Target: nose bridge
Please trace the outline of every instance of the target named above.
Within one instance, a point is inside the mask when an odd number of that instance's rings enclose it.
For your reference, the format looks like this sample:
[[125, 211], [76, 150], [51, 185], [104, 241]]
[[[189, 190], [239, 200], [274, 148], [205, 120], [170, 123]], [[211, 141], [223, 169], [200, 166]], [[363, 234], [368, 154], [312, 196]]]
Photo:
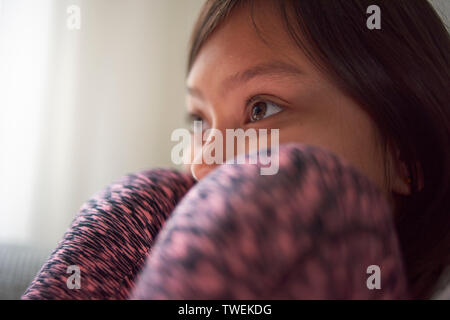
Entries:
[[[207, 153], [209, 154], [213, 150], [214, 154], [221, 153], [222, 156], [217, 155], [216, 158], [219, 157], [223, 164], [225, 160], [226, 154], [226, 130], [235, 127], [233, 121], [224, 117], [216, 117], [213, 121], [212, 130], [209, 131], [207, 136], [204, 136], [203, 154]], [[213, 167], [217, 165], [215, 162], [212, 166]]]
[[[240, 127], [239, 119], [231, 114], [227, 114], [226, 109], [214, 109], [219, 111], [212, 116], [211, 123], [209, 133], [206, 129], [202, 134], [202, 140], [203, 142], [201, 152], [196, 152], [196, 160], [191, 166], [191, 172], [196, 179], [200, 179], [218, 166], [224, 163], [227, 157], [226, 138], [226, 130], [238, 128]], [[205, 161], [207, 156], [215, 160], [213, 163]]]
[[225, 130], [228, 129], [232, 129], [238, 127], [239, 127], [239, 118], [235, 117], [233, 113], [227, 112], [227, 109], [231, 110], [230, 108], [226, 108], [226, 106], [221, 106], [223, 107], [218, 107], [216, 108], [217, 112], [214, 113], [212, 127], [222, 132], [223, 135], [225, 135]]
[[[223, 147], [225, 148], [226, 136], [226, 129], [235, 129], [241, 127], [241, 121], [240, 117], [236, 116], [236, 112], [228, 106], [223, 104], [216, 104], [211, 107], [213, 111], [211, 122], [211, 128], [221, 133], [223, 143]], [[212, 140], [207, 142], [208, 143], [212, 143]], [[211, 136], [212, 132], [208, 135]]]

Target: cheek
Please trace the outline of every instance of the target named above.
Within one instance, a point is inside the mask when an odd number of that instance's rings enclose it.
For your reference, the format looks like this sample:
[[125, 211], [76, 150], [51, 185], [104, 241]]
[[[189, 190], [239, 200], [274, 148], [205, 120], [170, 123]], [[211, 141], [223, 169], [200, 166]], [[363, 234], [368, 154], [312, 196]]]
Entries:
[[[376, 185], [382, 189], [386, 189], [386, 184], [384, 172], [384, 163], [381, 150], [375, 142], [373, 135], [360, 135], [356, 134], [349, 138], [340, 146], [340, 150], [336, 150], [339, 155], [353, 165], [373, 181]], [[363, 136], [368, 139], [363, 140]]]
[[365, 117], [351, 121], [341, 122], [337, 121], [333, 122], [325, 122], [305, 123], [301, 125], [291, 125], [283, 128], [280, 132], [280, 143], [296, 142], [318, 146], [333, 153], [345, 161], [349, 163], [369, 178], [382, 189], [385, 189], [384, 160], [383, 162], [382, 151], [377, 142], [379, 139], [371, 122]]

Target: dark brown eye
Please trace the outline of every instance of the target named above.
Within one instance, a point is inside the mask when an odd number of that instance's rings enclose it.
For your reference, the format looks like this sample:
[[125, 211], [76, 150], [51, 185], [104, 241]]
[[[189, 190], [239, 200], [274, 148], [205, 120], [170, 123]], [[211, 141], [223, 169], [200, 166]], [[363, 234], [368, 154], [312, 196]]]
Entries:
[[252, 111], [251, 120], [254, 121], [262, 120], [266, 114], [267, 106], [265, 102], [259, 102], [254, 105], [253, 104]]
[[199, 130], [201, 125], [201, 128], [202, 132], [203, 131], [209, 128], [208, 122], [206, 121], [205, 120], [201, 115], [193, 113], [191, 113], [186, 115], [186, 119], [187, 123], [189, 126], [189, 131], [194, 132], [195, 127], [196, 125]]
[[251, 110], [250, 120], [251, 122], [255, 122], [263, 119], [282, 111], [282, 108], [275, 104], [269, 101], [258, 101], [252, 105]]

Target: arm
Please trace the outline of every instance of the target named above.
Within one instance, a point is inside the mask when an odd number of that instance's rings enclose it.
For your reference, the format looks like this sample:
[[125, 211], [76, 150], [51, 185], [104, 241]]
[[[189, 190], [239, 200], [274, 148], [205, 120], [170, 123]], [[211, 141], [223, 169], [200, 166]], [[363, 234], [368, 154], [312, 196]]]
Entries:
[[[272, 176], [261, 176], [257, 165], [224, 165], [215, 170], [195, 186], [179, 204], [161, 232], [143, 271], [139, 276], [137, 285], [130, 298], [135, 299], [395, 299], [408, 297], [403, 264], [389, 205], [383, 194], [364, 176], [334, 156], [318, 148], [292, 144], [280, 148], [280, 171]], [[370, 276], [366, 269], [372, 265], [378, 265], [381, 269], [381, 290], [368, 290], [367, 280]]]
[[[22, 299], [123, 299], [127, 297], [134, 283], [134, 279], [144, 262], [157, 235], [175, 206], [194, 183], [190, 176], [175, 171], [160, 169], [139, 172], [125, 177], [111, 185], [84, 204], [75, 217], [71, 225], [58, 245], [24, 294]], [[73, 265], [80, 267], [80, 289], [68, 289], [67, 280], [72, 274], [67, 272], [68, 267]]]

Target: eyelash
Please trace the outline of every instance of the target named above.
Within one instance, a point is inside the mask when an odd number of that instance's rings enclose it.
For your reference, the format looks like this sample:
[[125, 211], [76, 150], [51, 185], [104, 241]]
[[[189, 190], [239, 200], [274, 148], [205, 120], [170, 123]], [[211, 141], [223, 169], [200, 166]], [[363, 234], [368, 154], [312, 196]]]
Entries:
[[194, 113], [196, 112], [191, 112], [186, 115], [186, 121], [189, 126], [189, 130], [191, 133], [195, 130], [193, 128], [194, 126], [194, 121], [202, 121], [203, 123], [203, 118], [201, 115]]
[[188, 113], [186, 117], [186, 121], [189, 125], [190, 124], [195, 121], [203, 121], [203, 118], [199, 115], [195, 113]]
[[[281, 108], [281, 109], [285, 109], [286, 108], [282, 105], [274, 102], [268, 99], [264, 98], [260, 95], [255, 95], [257, 96], [252, 96], [247, 99], [246, 98], [245, 109], [245, 113], [247, 117], [246, 123], [253, 123], [258, 122], [263, 120], [265, 119], [255, 121], [251, 121], [249, 120], [252, 109], [257, 103], [259, 103], [263, 102], [272, 104], [277, 106]], [[203, 117], [199, 114], [192, 112], [187, 115], [187, 121], [190, 125], [191, 124], [195, 121], [204, 121]]]
[[251, 118], [251, 114], [253, 107], [257, 104], [262, 102], [274, 105], [278, 107], [282, 110], [274, 114], [260, 120], [253, 121], [249, 120], [248, 119], [246, 123], [252, 123], [259, 122], [277, 114], [286, 108], [282, 105], [278, 103], [276, 103], [268, 99], [263, 97], [260, 95], [255, 95], [257, 96], [253, 96], [248, 99], [247, 98], [246, 109], [246, 114], [249, 116], [246, 118]]

